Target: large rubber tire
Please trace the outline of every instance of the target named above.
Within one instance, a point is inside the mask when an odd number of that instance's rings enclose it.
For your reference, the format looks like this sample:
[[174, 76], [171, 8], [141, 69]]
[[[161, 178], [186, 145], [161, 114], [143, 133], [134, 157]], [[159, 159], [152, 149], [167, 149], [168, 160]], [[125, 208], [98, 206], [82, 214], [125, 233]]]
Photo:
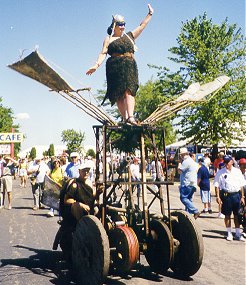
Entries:
[[180, 244], [177, 251], [175, 251], [173, 263], [171, 267], [174, 272], [185, 277], [193, 276], [199, 269], [202, 263], [204, 250], [203, 239], [202, 234], [200, 229], [197, 225], [194, 218], [188, 213], [184, 211], [175, 211], [171, 213], [172, 218], [172, 229], [173, 237], [178, 240]]
[[104, 228], [99, 219], [92, 215], [88, 215], [81, 218], [76, 227], [76, 229], [73, 235], [72, 254], [73, 267], [75, 272], [78, 284], [85, 285], [96, 285], [102, 284], [104, 280], [108, 274], [110, 262], [110, 254], [108, 237]]
[[120, 226], [110, 231], [109, 236], [110, 248], [113, 248], [111, 255], [111, 269], [115, 270], [119, 273], [126, 273], [130, 271], [135, 265], [139, 259], [139, 245], [137, 237], [135, 233], [132, 228], [125, 226]]
[[173, 258], [174, 251], [173, 244], [173, 238], [171, 233], [167, 225], [163, 221], [154, 219], [149, 224], [150, 231], [150, 235], [147, 239], [147, 249], [145, 255], [147, 261], [153, 271], [157, 273], [165, 273], [171, 265]]

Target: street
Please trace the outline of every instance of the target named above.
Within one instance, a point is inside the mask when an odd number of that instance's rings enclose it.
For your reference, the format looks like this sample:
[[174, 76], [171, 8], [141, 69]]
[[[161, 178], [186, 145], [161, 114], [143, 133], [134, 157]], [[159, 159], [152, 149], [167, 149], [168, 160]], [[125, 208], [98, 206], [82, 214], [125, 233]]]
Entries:
[[[59, 225], [57, 224], [58, 216], [51, 218], [47, 218], [48, 208], [36, 211], [32, 211], [33, 201], [30, 184], [28, 181], [28, 188], [20, 188], [19, 183], [19, 178], [14, 180], [12, 210], [2, 209], [0, 212], [0, 284], [5, 285], [12, 285], [16, 284], [21, 285], [38, 284], [42, 285], [55, 284], [75, 284], [70, 279], [69, 273], [66, 264], [62, 259], [62, 254], [60, 250], [54, 251], [52, 249], [53, 241]], [[225, 238], [226, 231], [223, 220], [218, 218], [218, 207], [213, 196], [212, 204], [213, 206], [213, 214], [201, 214], [196, 221], [202, 231], [204, 242], [204, 256], [202, 265], [199, 271], [188, 280], [181, 280], [174, 276], [173, 272], [169, 269], [165, 276], [155, 274], [151, 272], [144, 256], [141, 256], [140, 266], [133, 270], [126, 276], [108, 276], [105, 284], [113, 284], [118, 285], [129, 284], [134, 285], [138, 284], [145, 285], [168, 284], [231, 284], [238, 285], [245, 284], [245, 243], [237, 241], [228, 242]], [[179, 199], [178, 186], [176, 182], [174, 186], [170, 186], [170, 201], [172, 210], [184, 209]], [[194, 204], [202, 211], [202, 204], [200, 199], [199, 190], [194, 194]], [[154, 206], [159, 212], [159, 208], [156, 203]], [[212, 195], [214, 191], [212, 187]]]

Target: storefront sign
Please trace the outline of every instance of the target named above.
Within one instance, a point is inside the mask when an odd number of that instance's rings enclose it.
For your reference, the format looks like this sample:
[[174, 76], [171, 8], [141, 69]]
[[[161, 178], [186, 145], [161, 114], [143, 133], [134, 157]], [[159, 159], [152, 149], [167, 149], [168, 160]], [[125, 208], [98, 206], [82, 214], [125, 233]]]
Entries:
[[2, 155], [6, 154], [10, 154], [11, 153], [11, 149], [10, 144], [0, 144], [0, 154]]
[[21, 133], [0, 133], [0, 143], [21, 143], [23, 140], [23, 134]]

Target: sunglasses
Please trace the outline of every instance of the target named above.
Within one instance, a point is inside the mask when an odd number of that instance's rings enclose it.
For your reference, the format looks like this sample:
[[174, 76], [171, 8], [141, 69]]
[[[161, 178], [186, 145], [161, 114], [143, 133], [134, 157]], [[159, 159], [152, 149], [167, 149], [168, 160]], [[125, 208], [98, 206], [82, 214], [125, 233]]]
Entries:
[[116, 22], [116, 26], [125, 26], [125, 22]]

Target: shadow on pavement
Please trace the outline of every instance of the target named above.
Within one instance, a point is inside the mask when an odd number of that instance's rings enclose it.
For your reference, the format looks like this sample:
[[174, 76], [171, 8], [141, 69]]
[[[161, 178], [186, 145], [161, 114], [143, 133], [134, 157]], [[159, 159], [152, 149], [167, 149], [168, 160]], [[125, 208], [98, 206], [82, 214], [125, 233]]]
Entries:
[[35, 212], [33, 213], [27, 214], [31, 216], [35, 216], [46, 217], [47, 219], [47, 213], [43, 213], [43, 214]]
[[[19, 200], [30, 200], [33, 201], [33, 198], [30, 197], [30, 198], [29, 197], [20, 197], [20, 198], [17, 198], [17, 199], [19, 199]], [[15, 198], [16, 199], [16, 198]]]
[[203, 237], [217, 239], [224, 239], [226, 235], [226, 232], [225, 231], [215, 230], [202, 230], [205, 232], [210, 233], [214, 233], [220, 236], [216, 236], [207, 234], [202, 234]]
[[[42, 249], [31, 248], [26, 246], [20, 245], [16, 245], [15, 248], [27, 249], [35, 254], [25, 258], [7, 259], [0, 259], [0, 268], [11, 265], [21, 267], [26, 269], [30, 271], [35, 274], [47, 277], [52, 284], [59, 285], [71, 284], [76, 284], [74, 280], [71, 267], [63, 260], [62, 256], [62, 252]], [[112, 273], [106, 279], [104, 284], [111, 285], [124, 285], [126, 280], [129, 280], [133, 278], [141, 278], [146, 280], [163, 283], [162, 277], [164, 276], [168, 277], [172, 279], [188, 281], [194, 280], [191, 277], [185, 278], [175, 275], [175, 273], [171, 271], [167, 271], [165, 274], [161, 275], [152, 272], [150, 267], [140, 264], [138, 264], [136, 268], [128, 273], [129, 274], [120, 275]]]
[[39, 249], [32, 248], [20, 245], [17, 245], [13, 247], [26, 249], [35, 253], [35, 254], [25, 258], [7, 259], [0, 259], [1, 265], [0, 263], [0, 268], [6, 266], [10, 265], [25, 268], [29, 270], [35, 274], [44, 276], [48, 277], [50, 282], [57, 285], [75, 284], [72, 280], [71, 276], [71, 272], [68, 265], [62, 258], [62, 252], [49, 250]]
[[[212, 216], [207, 214], [207, 215], [205, 214], [204, 216], [203, 214], [199, 215], [199, 219], [204, 219], [205, 218], [205, 219], [218, 219], [218, 217], [215, 216]], [[206, 215], [206, 216], [205, 216]]]
[[22, 210], [25, 209], [27, 210], [32, 208], [25, 206], [27, 207], [21, 206], [13, 206], [12, 209]]
[[136, 269], [131, 271], [127, 274], [120, 275], [114, 274], [116, 275], [109, 275], [107, 279], [106, 280], [105, 284], [110, 285], [121, 285], [125, 284], [123, 280], [128, 280], [132, 278], [142, 278], [142, 279], [151, 281], [156, 282], [163, 282], [162, 277], [163, 276], [168, 277], [172, 279], [187, 281], [191, 281], [194, 280], [190, 277], [185, 277], [176, 275], [175, 273], [171, 271], [167, 271], [165, 274], [161, 275], [151, 271], [151, 267], [140, 264], [138, 264]]

